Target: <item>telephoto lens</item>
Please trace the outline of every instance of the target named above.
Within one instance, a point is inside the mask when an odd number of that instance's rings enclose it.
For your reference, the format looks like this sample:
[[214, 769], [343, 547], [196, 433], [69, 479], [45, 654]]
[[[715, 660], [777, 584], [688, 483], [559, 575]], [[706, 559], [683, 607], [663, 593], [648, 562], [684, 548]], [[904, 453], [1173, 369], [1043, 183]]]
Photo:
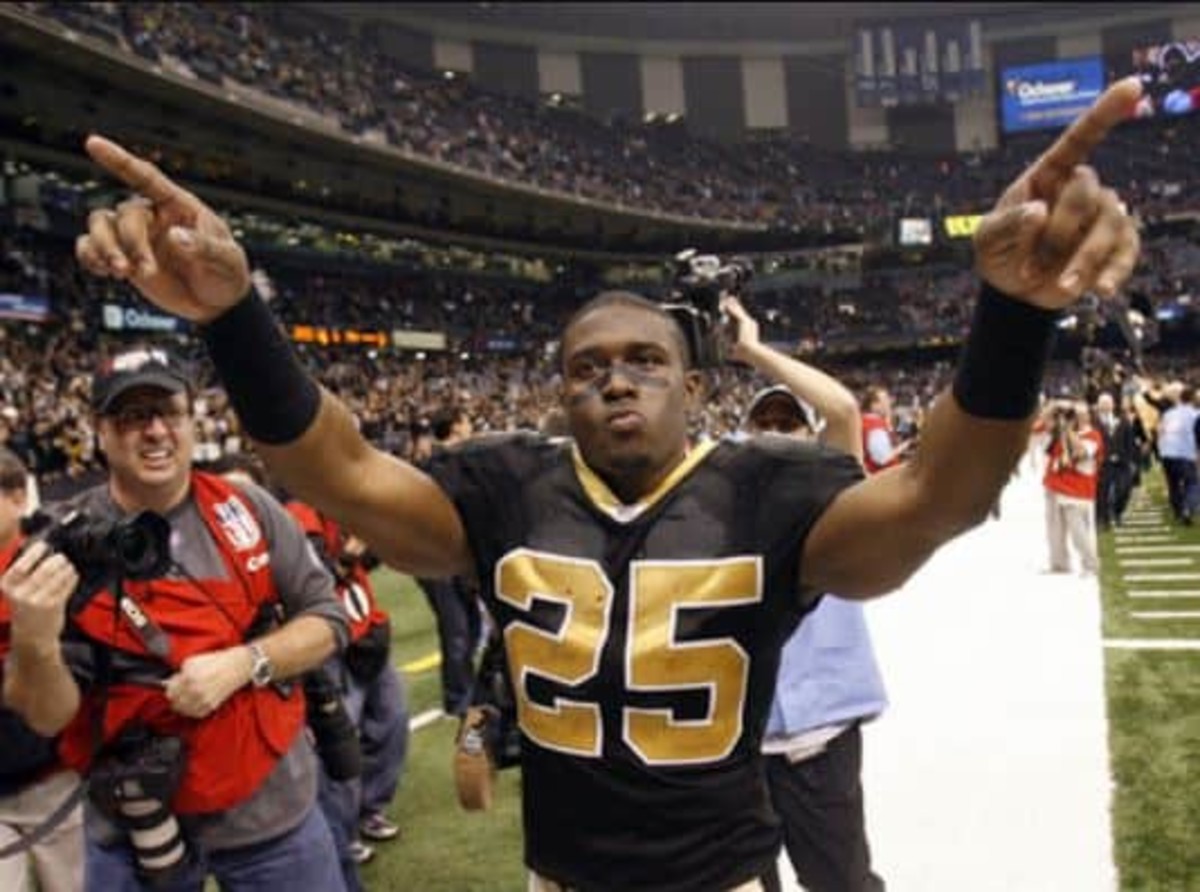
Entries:
[[177, 889], [181, 877], [191, 866], [190, 853], [179, 824], [170, 809], [170, 801], [182, 776], [185, 760], [183, 744], [179, 738], [154, 736], [144, 732], [134, 732], [119, 740], [96, 764], [89, 779], [89, 796], [100, 812], [129, 834], [140, 880], [151, 889]]
[[347, 781], [361, 776], [362, 770], [361, 748], [357, 730], [346, 711], [341, 695], [337, 687], [323, 670], [315, 670], [305, 675], [303, 684], [307, 703], [307, 720], [314, 737], [316, 749], [328, 776], [335, 781]]

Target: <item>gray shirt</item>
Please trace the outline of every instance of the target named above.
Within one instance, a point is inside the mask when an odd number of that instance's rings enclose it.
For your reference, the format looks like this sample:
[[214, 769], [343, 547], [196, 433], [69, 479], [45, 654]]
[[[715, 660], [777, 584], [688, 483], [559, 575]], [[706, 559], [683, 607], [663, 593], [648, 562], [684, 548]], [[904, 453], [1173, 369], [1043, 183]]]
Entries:
[[[318, 765], [305, 730], [257, 791], [248, 799], [224, 813], [183, 818], [190, 836], [209, 852], [245, 846], [275, 838], [297, 827], [315, 803]], [[239, 489], [250, 502], [267, 541], [273, 578], [287, 618], [318, 616], [329, 622], [335, 634], [339, 653], [347, 645], [349, 632], [344, 610], [334, 594], [333, 578], [322, 564], [301, 528], [272, 496], [257, 486], [239, 484]], [[192, 497], [165, 515], [171, 527], [170, 549], [174, 565], [166, 577], [179, 580], [226, 578], [227, 572], [222, 556]], [[92, 516], [117, 518], [123, 514], [104, 485], [87, 491], [69, 502], [71, 508], [83, 508]], [[91, 647], [75, 643], [66, 648], [69, 667], [82, 684], [87, 685], [96, 677]], [[102, 841], [114, 840], [118, 833], [90, 804], [87, 810], [88, 831]], [[113, 674], [119, 679], [122, 662], [114, 651]]]

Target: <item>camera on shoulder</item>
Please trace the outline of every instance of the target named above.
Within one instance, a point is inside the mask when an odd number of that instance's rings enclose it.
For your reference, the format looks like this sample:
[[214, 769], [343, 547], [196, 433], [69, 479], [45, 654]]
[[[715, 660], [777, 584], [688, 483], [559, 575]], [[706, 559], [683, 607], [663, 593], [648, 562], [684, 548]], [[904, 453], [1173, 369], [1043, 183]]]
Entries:
[[721, 294], [743, 297], [753, 276], [753, 267], [749, 260], [736, 257], [724, 262], [718, 255], [701, 254], [695, 249], [687, 249], [675, 255], [673, 284], [668, 299], [663, 306], [677, 321], [687, 338], [695, 366], [699, 368], [717, 368], [725, 361], [725, 339], [726, 319], [720, 308]]

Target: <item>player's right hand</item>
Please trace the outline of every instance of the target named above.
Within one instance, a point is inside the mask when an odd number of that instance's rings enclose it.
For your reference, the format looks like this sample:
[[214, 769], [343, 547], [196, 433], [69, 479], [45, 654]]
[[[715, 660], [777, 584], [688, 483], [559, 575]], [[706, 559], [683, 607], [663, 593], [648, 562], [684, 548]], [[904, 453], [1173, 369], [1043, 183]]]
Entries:
[[87, 234], [76, 238], [76, 258], [92, 274], [129, 281], [146, 299], [168, 312], [201, 324], [212, 320], [243, 298], [250, 289], [250, 271], [244, 251], [234, 238], [227, 224], [196, 196], [169, 179], [153, 163], [133, 155], [111, 140], [92, 134], [84, 144], [93, 160], [135, 192], [134, 196], [113, 208], [93, 210], [89, 216]]

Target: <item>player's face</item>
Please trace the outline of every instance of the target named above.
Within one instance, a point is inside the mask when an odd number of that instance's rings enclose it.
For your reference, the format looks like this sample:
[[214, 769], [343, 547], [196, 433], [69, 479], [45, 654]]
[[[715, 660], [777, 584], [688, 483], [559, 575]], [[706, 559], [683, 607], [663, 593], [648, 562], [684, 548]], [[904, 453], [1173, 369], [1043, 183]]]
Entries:
[[148, 387], [131, 390], [105, 415], [99, 417], [97, 427], [101, 446], [110, 469], [110, 479], [115, 489], [138, 507], [151, 507], [161, 510], [176, 495], [186, 491], [194, 446], [194, 425], [187, 395], [170, 393], [157, 388]]
[[650, 491], [682, 457], [686, 449], [688, 406], [699, 397], [699, 373], [685, 371], [680, 343], [672, 328], [674, 323], [644, 309], [616, 305], [596, 310], [577, 320], [564, 337], [562, 403], [573, 436], [585, 460], [623, 500], [634, 500]]

